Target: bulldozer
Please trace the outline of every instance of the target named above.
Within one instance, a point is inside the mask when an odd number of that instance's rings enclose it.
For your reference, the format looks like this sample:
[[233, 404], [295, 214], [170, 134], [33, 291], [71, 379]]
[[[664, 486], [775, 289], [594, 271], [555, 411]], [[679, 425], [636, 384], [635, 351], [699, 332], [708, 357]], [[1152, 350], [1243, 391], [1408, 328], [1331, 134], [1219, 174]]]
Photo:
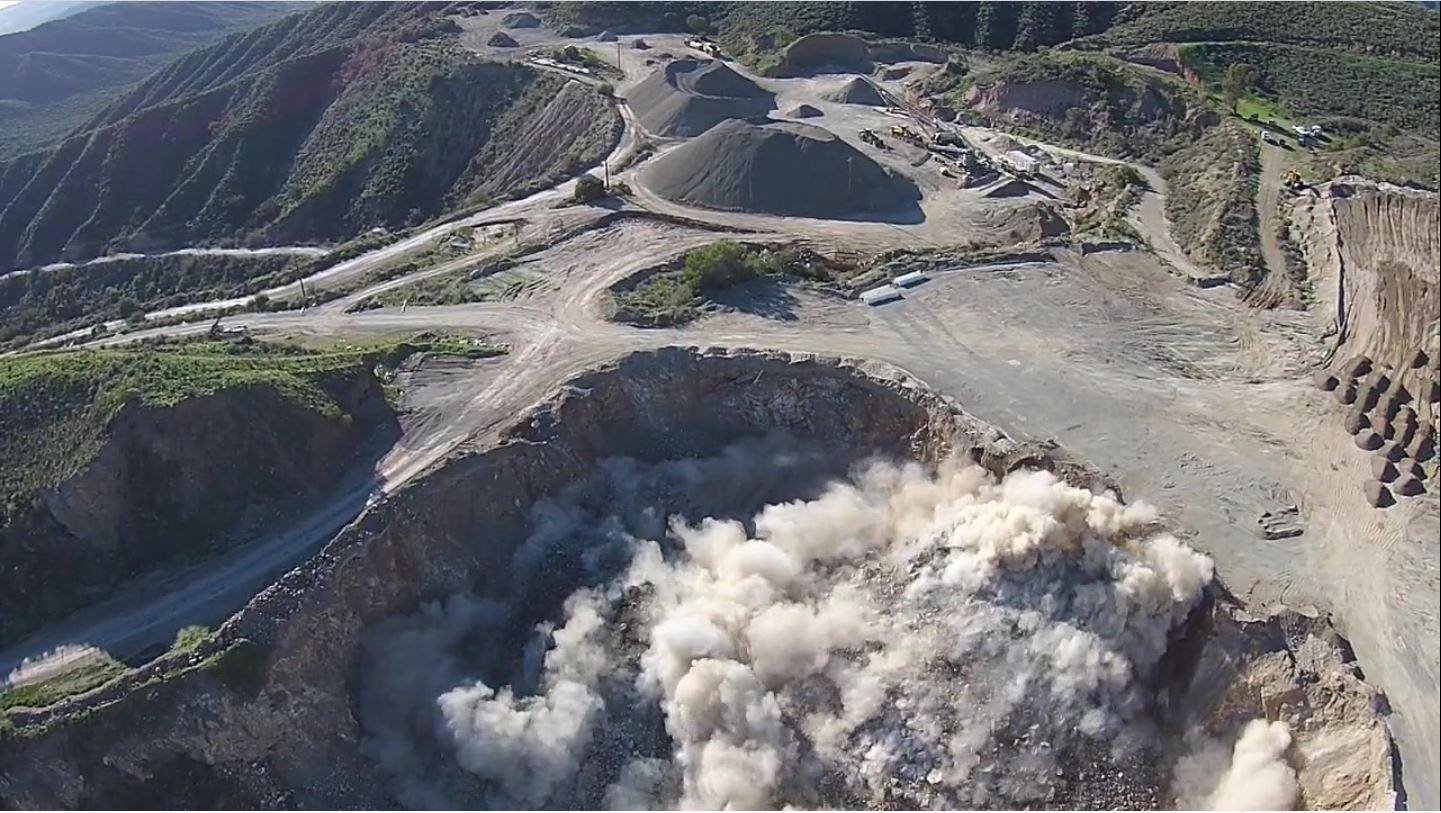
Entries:
[[1286, 188], [1294, 193], [1299, 191], [1307, 186], [1300, 174], [1297, 170], [1292, 169], [1287, 171], [1282, 182]]

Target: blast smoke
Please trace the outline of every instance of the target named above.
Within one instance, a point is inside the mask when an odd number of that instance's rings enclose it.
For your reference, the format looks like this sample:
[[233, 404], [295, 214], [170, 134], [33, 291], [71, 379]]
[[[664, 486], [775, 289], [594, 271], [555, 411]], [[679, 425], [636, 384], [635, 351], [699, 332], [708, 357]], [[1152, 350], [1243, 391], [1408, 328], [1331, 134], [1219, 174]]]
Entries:
[[1176, 800], [1178, 808], [1216, 810], [1290, 810], [1295, 808], [1298, 796], [1297, 772], [1286, 762], [1285, 755], [1291, 743], [1289, 728], [1281, 721], [1252, 720], [1243, 729], [1230, 751], [1220, 740], [1201, 736], [1190, 754], [1178, 761], [1175, 771]]
[[815, 461], [773, 440], [709, 460], [648, 466], [618, 461], [603, 467], [603, 482], [574, 489], [535, 514], [569, 519], [536, 527], [546, 542], [521, 546], [524, 569], [544, 580], [546, 551], [570, 545], [580, 563], [555, 629], [539, 626], [543, 657], [526, 658], [504, 643], [550, 589], [528, 580], [524, 600], [502, 610], [459, 600], [383, 626], [370, 637], [362, 716], [373, 755], [396, 776], [399, 798], [408, 805], [432, 801], [421, 788], [494, 806], [727, 807], [819, 806], [980, 807], [1059, 804], [1155, 806], [1159, 782], [1143, 683], [1165, 650], [1170, 632], [1198, 602], [1213, 573], [1210, 560], [1153, 528], [1154, 511], [1068, 485], [1046, 472], [1016, 472], [998, 482], [979, 467], [947, 464], [932, 476], [919, 466], [872, 462], [821, 491], [758, 507], [744, 475], [780, 486]]

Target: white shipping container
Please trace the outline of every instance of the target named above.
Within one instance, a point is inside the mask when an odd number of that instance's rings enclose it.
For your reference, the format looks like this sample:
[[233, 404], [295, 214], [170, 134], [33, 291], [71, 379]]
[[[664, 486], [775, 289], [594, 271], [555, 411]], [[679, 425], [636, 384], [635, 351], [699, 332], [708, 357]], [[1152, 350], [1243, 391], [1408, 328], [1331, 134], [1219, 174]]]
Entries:
[[907, 288], [916, 286], [928, 281], [930, 278], [922, 272], [917, 271], [901, 275], [893, 279], [892, 284], [898, 287]]
[[861, 301], [870, 306], [874, 306], [901, 299], [901, 291], [888, 285], [863, 292], [860, 296]]

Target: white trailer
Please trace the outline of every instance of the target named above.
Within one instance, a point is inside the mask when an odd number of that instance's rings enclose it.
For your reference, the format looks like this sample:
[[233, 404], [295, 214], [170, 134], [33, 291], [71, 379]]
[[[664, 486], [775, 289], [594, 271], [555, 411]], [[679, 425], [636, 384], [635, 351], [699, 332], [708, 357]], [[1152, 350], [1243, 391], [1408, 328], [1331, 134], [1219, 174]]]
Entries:
[[863, 292], [860, 296], [861, 301], [868, 306], [876, 306], [901, 299], [902, 295], [900, 290], [890, 285], [880, 287]]
[[901, 288], [909, 288], [914, 287], [926, 282], [931, 278], [919, 270], [895, 277], [892, 281], [892, 285]]

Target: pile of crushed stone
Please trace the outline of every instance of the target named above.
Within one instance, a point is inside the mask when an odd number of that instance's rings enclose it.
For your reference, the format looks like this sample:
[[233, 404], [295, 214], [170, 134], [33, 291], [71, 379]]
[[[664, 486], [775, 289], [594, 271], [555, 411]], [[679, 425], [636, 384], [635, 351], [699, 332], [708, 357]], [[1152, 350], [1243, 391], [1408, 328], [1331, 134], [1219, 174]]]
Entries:
[[849, 80], [839, 88], [822, 95], [825, 100], [837, 103], [866, 105], [873, 106], [883, 106], [888, 104], [880, 91], [873, 83], [863, 77], [856, 76]]
[[646, 130], [661, 137], [690, 137], [699, 135], [727, 118], [761, 118], [775, 108], [774, 96], [721, 62], [681, 59], [666, 65], [641, 82], [628, 96], [627, 101]]
[[823, 115], [822, 111], [812, 105], [806, 104], [799, 104], [786, 111], [784, 115], [789, 118], [812, 118], [819, 117]]
[[892, 172], [824, 128], [792, 122], [777, 122], [761, 125], [734, 119], [715, 126], [700, 137], [658, 157], [643, 175], [644, 184], [657, 194], [672, 201], [705, 208], [821, 218], [855, 218], [870, 215], [918, 215], [920, 192], [910, 180]]

